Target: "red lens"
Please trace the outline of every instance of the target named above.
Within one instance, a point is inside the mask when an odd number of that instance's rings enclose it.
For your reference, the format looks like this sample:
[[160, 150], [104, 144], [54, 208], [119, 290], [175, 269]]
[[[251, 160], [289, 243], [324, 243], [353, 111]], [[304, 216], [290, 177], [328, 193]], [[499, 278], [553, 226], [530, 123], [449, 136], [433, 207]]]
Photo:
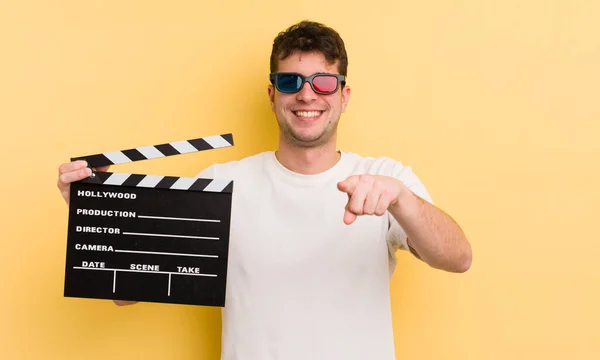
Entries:
[[333, 76], [323, 75], [325, 76], [318, 76], [313, 79], [313, 84], [315, 91], [320, 92], [332, 92], [336, 89], [337, 85], [337, 78]]

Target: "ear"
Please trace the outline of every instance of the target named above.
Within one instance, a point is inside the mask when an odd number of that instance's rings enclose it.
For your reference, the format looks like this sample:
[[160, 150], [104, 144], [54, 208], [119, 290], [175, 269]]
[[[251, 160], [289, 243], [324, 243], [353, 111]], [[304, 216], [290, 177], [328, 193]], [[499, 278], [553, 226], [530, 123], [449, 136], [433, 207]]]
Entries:
[[342, 112], [345, 112], [345, 110], [349, 101], [351, 93], [351, 89], [350, 86], [346, 85], [345, 85], [342, 91], [341, 97], [342, 105]]
[[275, 90], [273, 86], [274, 85], [269, 85], [268, 88], [268, 94], [271, 107], [272, 111], [275, 112], [275, 103], [274, 105], [275, 99]]

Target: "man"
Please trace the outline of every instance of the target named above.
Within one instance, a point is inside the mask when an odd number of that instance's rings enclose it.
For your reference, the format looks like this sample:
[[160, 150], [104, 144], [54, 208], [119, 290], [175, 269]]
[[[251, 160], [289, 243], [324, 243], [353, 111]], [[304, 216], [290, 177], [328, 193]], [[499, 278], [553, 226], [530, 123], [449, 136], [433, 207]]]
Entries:
[[[344, 43], [335, 30], [314, 22], [300, 22], [278, 35], [273, 44], [268, 95], [280, 129], [279, 145], [276, 151], [262, 153], [237, 161], [212, 165], [200, 173], [198, 177], [232, 179], [236, 183], [233, 197], [226, 304], [223, 310], [222, 359], [286, 359], [338, 359], [383, 360], [394, 359], [394, 343], [391, 320], [389, 282], [396, 263], [395, 252], [399, 249], [407, 249], [433, 268], [454, 272], [465, 272], [471, 265], [471, 248], [460, 228], [449, 216], [434, 206], [424, 186], [410, 168], [388, 158], [368, 158], [336, 149], [336, 134], [338, 122], [348, 103], [351, 91], [345, 80], [348, 62]], [[89, 176], [90, 172], [81, 162], [61, 164], [58, 186], [68, 204], [69, 183]], [[133, 302], [115, 302], [120, 305]]]

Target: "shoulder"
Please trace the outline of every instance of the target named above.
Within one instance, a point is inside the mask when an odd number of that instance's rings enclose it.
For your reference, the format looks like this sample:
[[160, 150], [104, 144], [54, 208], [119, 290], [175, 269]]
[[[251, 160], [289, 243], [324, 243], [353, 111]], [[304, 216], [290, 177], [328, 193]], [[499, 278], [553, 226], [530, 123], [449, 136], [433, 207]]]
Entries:
[[352, 168], [352, 175], [358, 175], [365, 174], [386, 176], [393, 177], [401, 181], [411, 190], [432, 203], [432, 200], [421, 180], [414, 171], [412, 167], [405, 164], [399, 160], [391, 157], [381, 156], [377, 157], [369, 156], [362, 156], [358, 154], [350, 152], [343, 152], [343, 155]]
[[222, 163], [216, 163], [209, 166], [200, 172], [196, 177], [203, 178], [231, 178], [233, 179], [249, 175], [249, 173], [260, 171], [262, 166], [272, 155], [272, 151], [266, 151], [237, 160], [234, 160]]
[[410, 167], [405, 165], [399, 160], [389, 157], [382, 156], [378, 157], [368, 156], [364, 156], [351, 152], [342, 152], [348, 164], [352, 166], [357, 173], [392, 176], [397, 177], [404, 172], [413, 171]]

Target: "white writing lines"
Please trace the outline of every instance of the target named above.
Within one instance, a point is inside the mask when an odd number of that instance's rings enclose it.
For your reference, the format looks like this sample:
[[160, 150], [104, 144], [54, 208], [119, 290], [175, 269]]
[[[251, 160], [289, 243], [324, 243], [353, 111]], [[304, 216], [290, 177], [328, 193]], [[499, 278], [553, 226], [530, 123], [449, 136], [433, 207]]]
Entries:
[[125, 269], [103, 268], [92, 268], [80, 266], [74, 266], [73, 269], [88, 270], [108, 271], [123, 272], [147, 273], [157, 274], [171, 274], [189, 276], [215, 277], [217, 277], [217, 274], [191, 273], [170, 272], [164, 271], [153, 271], [135, 270]]
[[163, 234], [145, 233], [129, 232], [124, 232], [121, 234], [125, 235], [146, 236], [166, 237], [177, 238], [199, 239], [215, 240], [219, 240], [219, 238], [217, 237], [192, 236], [188, 235]]
[[[156, 271], [148, 270], [142, 270], [120, 269], [99, 267], [74, 266], [73, 269], [84, 270], [88, 270], [113, 271], [113, 277], [112, 290], [113, 294], [116, 293], [116, 288], [117, 272], [149, 273], [158, 274], [168, 274], [168, 283], [167, 296], [170, 296], [171, 291], [171, 281], [172, 275], [196, 276], [205, 277], [211, 277], [216, 278], [218, 274], [210, 274], [200, 273], [200, 268], [186, 268], [178, 267], [179, 272]], [[101, 264], [104, 266], [104, 263]]]
[[155, 219], [167, 220], [184, 221], [208, 222], [220, 223], [219, 222], [221, 221], [217, 219], [212, 219], [192, 218], [170, 217], [156, 216], [143, 215], [139, 215], [136, 217], [140, 218]]
[[139, 215], [134, 211], [115, 210], [111, 209], [110, 210], [104, 209], [88, 209], [76, 208], [76, 215], [106, 217], [151, 219], [158, 220], [188, 221], [193, 222], [221, 223], [221, 220], [217, 219], [194, 218], [180, 217], [159, 216], [143, 215]]
[[167, 295], [170, 296], [171, 280], [171, 275], [173, 274], [169, 274], [168, 283], [168, 291]]
[[183, 256], [195, 257], [214, 258], [218, 258], [218, 255], [214, 255], [194, 254], [182, 253], [160, 252], [147, 251], [127, 250], [114, 250], [115, 252], [128, 253], [150, 254], [161, 255]]

